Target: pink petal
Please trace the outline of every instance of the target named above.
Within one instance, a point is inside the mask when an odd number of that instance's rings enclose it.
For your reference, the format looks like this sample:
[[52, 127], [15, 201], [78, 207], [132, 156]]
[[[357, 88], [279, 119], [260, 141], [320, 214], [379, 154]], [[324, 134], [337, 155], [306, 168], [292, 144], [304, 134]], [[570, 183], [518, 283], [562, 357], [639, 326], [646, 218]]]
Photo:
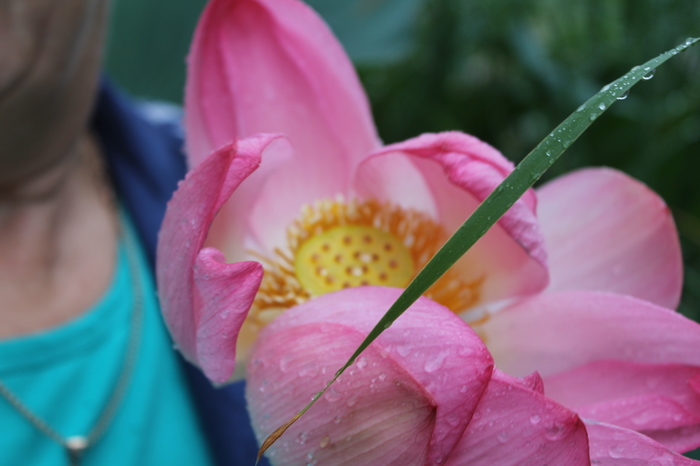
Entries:
[[524, 377], [514, 377], [498, 369], [494, 369], [495, 375], [503, 382], [512, 385], [519, 385], [522, 387], [540, 394], [544, 396], [544, 382], [540, 374], [536, 372]]
[[235, 364], [235, 343], [240, 327], [262, 278], [262, 266], [255, 262], [224, 264], [220, 253], [212, 249], [202, 249], [210, 225], [217, 212], [244, 179], [256, 169], [260, 161], [260, 152], [277, 136], [264, 135], [242, 141], [238, 146], [231, 144], [215, 152], [187, 175], [169, 203], [159, 236], [157, 255], [157, 277], [162, 309], [170, 332], [186, 359], [200, 366], [208, 377], [217, 382], [224, 382], [232, 372]]
[[670, 447], [686, 450], [695, 446], [699, 440], [700, 400], [694, 382], [700, 369], [700, 325], [672, 311], [632, 297], [606, 293], [582, 292], [562, 292], [541, 295], [521, 301], [495, 315], [480, 329], [499, 367], [511, 374], [522, 375], [537, 370], [543, 373], [547, 395], [586, 416], [643, 431]]
[[666, 447], [643, 435], [633, 431], [610, 425], [586, 420], [586, 427], [589, 439], [591, 464], [603, 466], [654, 466], [658, 465], [673, 466], [692, 466], [700, 463], [670, 451]]
[[682, 284], [682, 261], [677, 233], [670, 211], [661, 198], [643, 184], [618, 171], [606, 168], [581, 170], [559, 178], [538, 189], [539, 206], [538, 215], [544, 231], [550, 262], [551, 290], [589, 290], [610, 291], [633, 296], [670, 308], [675, 308], [679, 302]]
[[[451, 311], [425, 298], [421, 298], [371, 345], [380, 357], [363, 355], [356, 364], [364, 368], [376, 363], [382, 366], [391, 361], [406, 374], [405, 378], [419, 385], [434, 406], [434, 420], [427, 453], [428, 463], [433, 464], [437, 458], [444, 458], [459, 439], [475, 408], [492, 372], [492, 361], [482, 342], [468, 326]], [[324, 324], [341, 326], [345, 333], [367, 334], [398, 296], [402, 290], [377, 287], [359, 287], [324, 295], [289, 310], [265, 328], [258, 339], [258, 344], [268, 348], [278, 340], [277, 333], [286, 329]], [[339, 361], [322, 377], [307, 388], [303, 401], [320, 389], [323, 383], [354, 351], [356, 343], [348, 345]], [[316, 358], [316, 366], [327, 363], [327, 351], [324, 346]], [[255, 354], [262, 355], [271, 350], [254, 349]], [[249, 367], [249, 372], [256, 367], [254, 361]]]
[[633, 363], [624, 361], [597, 361], [547, 378], [546, 384], [548, 396], [575, 410], [583, 417], [635, 430], [655, 439], [675, 451], [688, 451], [700, 446], [700, 393], [691, 386], [691, 381], [700, 380], [700, 367], [680, 365], [661, 365]]
[[[355, 188], [361, 197], [385, 200], [433, 214], [452, 234], [474, 210], [513, 169], [513, 165], [492, 147], [473, 137], [462, 133], [450, 132], [437, 134], [426, 134], [404, 142], [388, 146], [372, 154], [359, 168]], [[457, 264], [462, 277], [468, 280], [483, 280], [481, 302], [517, 295], [535, 292], [546, 286], [548, 278], [543, 238], [535, 216], [535, 193], [530, 189], [505, 215]]]
[[[321, 399], [285, 433], [269, 451], [268, 456], [275, 465], [322, 464], [345, 465], [399, 464], [422, 466], [426, 462], [432, 427], [435, 422], [435, 401], [393, 358], [383, 357], [381, 348], [372, 345], [363, 355], [361, 361], [346, 372]], [[266, 333], [257, 343], [247, 370], [246, 395], [253, 424], [260, 442], [275, 429], [294, 416], [345, 362], [365, 336], [356, 330], [336, 323], [312, 323]]]
[[524, 375], [538, 370], [546, 380], [548, 376], [592, 362], [603, 360], [617, 360], [651, 364], [679, 364], [700, 366], [700, 325], [675, 312], [632, 297], [606, 293], [573, 291], [569, 292], [548, 293], [521, 300], [493, 315], [479, 330], [485, 338], [499, 368], [513, 375]]
[[251, 214], [251, 225], [261, 246], [268, 249], [281, 245], [285, 229], [303, 204], [348, 193], [350, 175], [359, 159], [379, 146], [367, 99], [351, 64], [338, 42], [317, 14], [302, 2], [291, 0], [216, 0], [209, 3], [198, 25], [189, 59], [186, 105], [188, 152], [192, 166], [198, 164], [211, 150], [236, 138], [247, 137], [258, 132], [285, 133], [294, 148], [294, 157], [284, 163], [265, 163], [251, 181], [260, 186], [263, 178], [271, 177], [259, 195], [259, 201]]
[[575, 413], [548, 399], [541, 394], [528, 389], [522, 383], [512, 382], [508, 376], [504, 376], [496, 372], [492, 378], [462, 439], [452, 452], [446, 465], [492, 466], [527, 465], [590, 465], [588, 453], [588, 443], [585, 426]]

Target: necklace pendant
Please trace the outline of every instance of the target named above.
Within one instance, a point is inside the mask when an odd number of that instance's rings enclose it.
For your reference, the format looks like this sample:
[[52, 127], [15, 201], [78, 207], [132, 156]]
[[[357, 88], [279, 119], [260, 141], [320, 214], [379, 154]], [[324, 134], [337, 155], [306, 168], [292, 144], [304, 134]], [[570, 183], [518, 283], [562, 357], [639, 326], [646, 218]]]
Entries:
[[69, 458], [70, 466], [79, 466], [81, 458], [83, 454], [89, 445], [87, 438], [82, 436], [73, 436], [66, 439], [64, 443], [65, 448]]

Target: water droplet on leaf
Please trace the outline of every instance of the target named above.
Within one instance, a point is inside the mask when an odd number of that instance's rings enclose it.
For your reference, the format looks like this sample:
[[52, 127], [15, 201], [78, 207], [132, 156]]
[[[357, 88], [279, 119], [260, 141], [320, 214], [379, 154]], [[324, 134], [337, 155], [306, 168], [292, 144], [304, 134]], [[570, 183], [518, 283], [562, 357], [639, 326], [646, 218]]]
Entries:
[[629, 93], [629, 89], [622, 94], [617, 97], [617, 100], [624, 100], [628, 97]]

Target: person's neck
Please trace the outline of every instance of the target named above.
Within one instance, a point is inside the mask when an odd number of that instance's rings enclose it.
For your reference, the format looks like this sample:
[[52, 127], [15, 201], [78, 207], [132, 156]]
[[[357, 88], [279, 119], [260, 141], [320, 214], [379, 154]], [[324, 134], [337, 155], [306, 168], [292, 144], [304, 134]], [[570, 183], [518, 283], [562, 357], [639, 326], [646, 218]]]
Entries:
[[98, 148], [87, 132], [69, 153], [56, 164], [33, 178], [9, 189], [0, 190], [0, 338], [7, 338], [41, 331], [61, 324], [83, 313], [99, 299], [110, 283], [115, 262], [118, 231], [114, 201], [102, 165]]

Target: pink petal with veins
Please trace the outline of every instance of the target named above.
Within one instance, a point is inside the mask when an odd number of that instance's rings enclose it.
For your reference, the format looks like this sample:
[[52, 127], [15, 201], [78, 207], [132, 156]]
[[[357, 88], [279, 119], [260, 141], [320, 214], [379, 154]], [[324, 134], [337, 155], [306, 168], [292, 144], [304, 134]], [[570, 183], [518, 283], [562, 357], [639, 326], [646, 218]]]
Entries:
[[[195, 166], [213, 149], [238, 138], [243, 138], [259, 132], [284, 133], [295, 150], [290, 158], [287, 153], [267, 157], [258, 173], [251, 176], [250, 184], [261, 187], [256, 204], [247, 215], [259, 249], [268, 252], [275, 246], [283, 246], [286, 227], [298, 215], [302, 205], [349, 192], [350, 175], [360, 159], [380, 145], [373, 122], [367, 99], [352, 65], [338, 42], [323, 21], [305, 3], [289, 0], [214, 0], [209, 3], [198, 25], [188, 62], [188, 82], [186, 92], [186, 120], [188, 155], [191, 165]], [[226, 230], [231, 223], [240, 223], [240, 217], [225, 211], [225, 221], [217, 222], [214, 230]], [[237, 245], [233, 243], [215, 245], [223, 249], [229, 261]], [[218, 238], [225, 238], [225, 232], [217, 232]]]
[[609, 291], [637, 297], [673, 309], [678, 305], [682, 286], [682, 260], [677, 232], [669, 209], [660, 197], [643, 184], [618, 171], [607, 168], [591, 168], [577, 171], [558, 178], [536, 190], [539, 200], [538, 215], [544, 232], [549, 258], [552, 291], [577, 290]]
[[634, 431], [607, 424], [586, 420], [586, 427], [589, 439], [591, 464], [602, 466], [688, 466], [699, 465], [700, 462], [689, 459], [671, 451], [662, 445], [649, 438]]
[[514, 381], [512, 377], [495, 371], [471, 421], [461, 440], [449, 456], [446, 466], [486, 466], [497, 465], [501, 466], [536, 465], [590, 465], [586, 430], [583, 423], [574, 412], [548, 399], [542, 394], [526, 388], [530, 381]]
[[[700, 366], [645, 364], [622, 361], [597, 361], [546, 378], [547, 396], [575, 410], [583, 417], [635, 430], [655, 439], [675, 451], [685, 452], [700, 446], [700, 393], [691, 383], [700, 380]], [[667, 434], [674, 431], [672, 438]]]
[[[390, 145], [374, 153], [359, 167], [354, 187], [361, 197], [386, 200], [430, 213], [452, 234], [487, 196], [498, 186], [513, 169], [513, 165], [491, 146], [471, 136], [456, 132], [434, 134], [426, 134], [404, 142]], [[483, 280], [480, 303], [539, 291], [549, 283], [543, 237], [535, 215], [535, 193], [530, 189], [456, 265], [465, 280]]]
[[547, 395], [587, 417], [617, 424], [647, 433], [667, 446], [683, 451], [693, 448], [700, 442], [700, 400], [696, 384], [700, 367], [700, 325], [675, 312], [632, 297], [606, 293], [575, 291], [544, 294], [520, 301], [492, 316], [481, 329], [499, 368], [512, 374], [523, 375], [538, 370], [543, 376]]
[[235, 344], [238, 333], [262, 278], [262, 266], [256, 262], [225, 264], [222, 254], [211, 248], [202, 249], [211, 223], [217, 212], [238, 187], [259, 165], [261, 153], [277, 135], [261, 135], [226, 146], [215, 152], [189, 173], [169, 203], [159, 236], [157, 255], [157, 278], [162, 310], [170, 332], [185, 358], [202, 368], [206, 375], [216, 382], [224, 382], [232, 374], [235, 364]]
[[[420, 406], [433, 406], [433, 415], [426, 453], [428, 464], [434, 464], [437, 458], [445, 458], [461, 436], [491, 375], [492, 361], [482, 342], [468, 326], [451, 311], [425, 298], [421, 298], [370, 346], [379, 357], [360, 356], [356, 364], [359, 370], [368, 367], [394, 365], [401, 370], [400, 384], [416, 384], [424, 393]], [[321, 369], [314, 370], [320, 374], [306, 384], [302, 378], [294, 382], [304, 384], [307, 393], [301, 398], [304, 404], [350, 356], [363, 337], [367, 334], [397, 297], [401, 290], [381, 287], [358, 287], [324, 295], [289, 310], [266, 327], [261, 333], [248, 366], [249, 373], [257, 370], [255, 360], [261, 358], [270, 360], [267, 355], [287, 351], [296, 351], [297, 344], [291, 338], [281, 341], [280, 333], [290, 329], [307, 328], [303, 335], [311, 335], [321, 325], [329, 325], [337, 329], [338, 339], [342, 333], [357, 334], [359, 339], [347, 344], [325, 375]], [[265, 380], [271, 381], [280, 375], [280, 368], [268, 365], [256, 375], [249, 375], [250, 386], [259, 386]], [[280, 424], [286, 420], [266, 409], [262, 412], [256, 407], [258, 403], [263, 403], [254, 392], [250, 397], [251, 410], [262, 414], [254, 416], [254, 423], [264, 422], [267, 414]], [[325, 365], [328, 357], [333, 357], [325, 347], [315, 345], [303, 354], [323, 348], [314, 358], [316, 368]], [[300, 346], [307, 336], [295, 335]], [[294, 406], [291, 410], [297, 410], [304, 406]], [[361, 391], [352, 396], [361, 396]]]

